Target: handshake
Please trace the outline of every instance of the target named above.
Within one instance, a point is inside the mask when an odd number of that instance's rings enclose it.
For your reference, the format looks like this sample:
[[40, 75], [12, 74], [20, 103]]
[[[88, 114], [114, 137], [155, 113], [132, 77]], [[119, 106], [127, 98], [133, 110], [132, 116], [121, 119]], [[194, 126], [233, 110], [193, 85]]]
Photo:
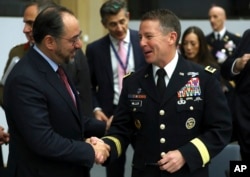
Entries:
[[0, 127], [0, 145], [1, 145], [5, 143], [6, 145], [9, 141], [9, 133], [5, 132], [3, 127], [1, 125]]
[[96, 137], [92, 137], [87, 139], [86, 140], [85, 142], [90, 144], [93, 148], [95, 152], [95, 163], [98, 164], [102, 164], [106, 161], [109, 156], [110, 146], [104, 143], [104, 141]]

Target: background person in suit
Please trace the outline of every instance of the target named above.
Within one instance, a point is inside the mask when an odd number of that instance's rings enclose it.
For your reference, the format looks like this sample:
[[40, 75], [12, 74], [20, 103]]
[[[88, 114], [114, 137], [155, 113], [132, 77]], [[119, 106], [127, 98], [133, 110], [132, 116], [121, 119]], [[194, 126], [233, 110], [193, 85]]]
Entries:
[[235, 91], [233, 99], [234, 106], [232, 109], [233, 116], [235, 121], [235, 127], [236, 137], [240, 146], [241, 155], [242, 159], [250, 163], [250, 144], [249, 140], [250, 134], [249, 124], [250, 116], [250, 112], [249, 108], [250, 104], [249, 100], [250, 100], [249, 94], [250, 84], [250, 79], [249, 75], [250, 65], [249, 61], [250, 59], [250, 29], [248, 29], [243, 33], [242, 39], [235, 52], [233, 56], [229, 57], [222, 65], [221, 70], [222, 76], [229, 80], [233, 79], [236, 84]]
[[[177, 53], [177, 48], [181, 30], [180, 22], [174, 13], [166, 9], [159, 9], [147, 12], [142, 17], [139, 29], [140, 45], [143, 50], [148, 65], [144, 67], [140, 70], [124, 78], [123, 86], [118, 107], [113, 119], [111, 126], [103, 140], [111, 146], [110, 161], [118, 157], [131, 141], [130, 137], [132, 133], [136, 132], [132, 171], [132, 177], [165, 177], [169, 176], [176, 177], [208, 177], [208, 162], [223, 149], [229, 142], [231, 135], [231, 116], [225, 96], [221, 90], [221, 86], [218, 80], [214, 75], [214, 70], [204, 69], [204, 67], [188, 60], [187, 60]], [[165, 76], [160, 74], [158, 70], [165, 72]], [[163, 93], [159, 94], [162, 89]]]
[[[129, 17], [125, 1], [119, 0], [108, 0], [102, 5], [100, 9], [101, 21], [103, 25], [110, 33], [86, 46], [86, 56], [87, 56], [89, 65], [94, 98], [93, 100], [94, 104], [94, 111], [95, 117], [101, 120], [106, 120], [113, 116], [118, 103], [121, 88], [119, 85], [119, 78], [118, 69], [120, 65], [120, 57], [118, 54], [118, 42], [121, 40], [126, 51], [126, 61], [123, 67], [124, 73], [136, 71], [145, 64], [145, 61], [139, 43], [138, 31], [128, 29]], [[107, 177], [124, 177], [125, 152], [117, 161], [107, 167]]]
[[81, 32], [78, 21], [70, 10], [63, 7], [54, 5], [43, 10], [37, 17], [33, 25], [33, 35], [35, 44], [13, 69], [8, 77], [5, 85], [3, 102], [9, 130], [11, 136], [9, 146], [10, 147], [7, 168], [11, 170], [8, 176], [24, 177], [42, 176], [50, 177], [81, 177], [89, 175], [89, 170], [93, 165], [94, 162], [101, 163], [106, 159], [109, 154], [109, 147], [100, 142], [94, 146], [84, 140], [90, 136], [101, 136], [106, 129], [106, 124], [93, 118], [83, 116], [83, 112], [78, 94], [70, 78], [66, 75], [63, 82], [59, 75], [61, 64], [69, 62], [75, 55], [77, 50], [82, 47], [82, 43], [80, 39]]

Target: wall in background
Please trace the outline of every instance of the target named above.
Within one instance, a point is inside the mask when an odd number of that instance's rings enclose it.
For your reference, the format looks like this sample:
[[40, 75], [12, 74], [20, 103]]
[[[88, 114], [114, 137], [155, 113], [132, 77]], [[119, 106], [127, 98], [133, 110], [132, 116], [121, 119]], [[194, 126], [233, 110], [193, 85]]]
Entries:
[[127, 0], [128, 2], [128, 8], [131, 13], [131, 18], [134, 19], [139, 19], [144, 12], [157, 8], [166, 8], [170, 9], [181, 18], [184, 19], [207, 19], [208, 13], [209, 8], [213, 5], [217, 5], [222, 6], [225, 10], [229, 18], [236, 19], [242, 18], [249, 19], [250, 17], [250, 10], [249, 8], [250, 0], [195, 0], [180, 0], [176, 1], [164, 0], [135, 0], [137, 1], [131, 0]]

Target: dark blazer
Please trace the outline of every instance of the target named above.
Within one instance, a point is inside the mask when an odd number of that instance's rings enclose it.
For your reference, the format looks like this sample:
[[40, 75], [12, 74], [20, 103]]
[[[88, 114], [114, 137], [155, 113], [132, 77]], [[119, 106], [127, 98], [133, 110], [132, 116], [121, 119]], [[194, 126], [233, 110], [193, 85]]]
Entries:
[[[234, 52], [240, 41], [241, 37], [232, 33], [228, 31], [226, 31], [224, 35], [224, 36], [221, 37], [221, 40], [216, 40], [213, 32], [207, 35], [206, 38], [208, 44], [211, 49], [212, 54], [214, 57], [214, 58], [218, 60], [218, 57], [216, 55], [217, 52], [222, 50], [223, 48], [225, 51], [225, 53], [227, 57], [231, 56]], [[231, 51], [230, 47], [226, 44], [230, 41], [232, 41], [234, 45], [234, 46]]]
[[[165, 95], [160, 96], [155, 83], [152, 70], [152, 65], [148, 65], [136, 73], [132, 74], [124, 79], [122, 93], [121, 91], [120, 101], [110, 129], [107, 133], [103, 140], [107, 143], [111, 145], [111, 151], [110, 162], [117, 157], [118, 153], [122, 152], [130, 142], [130, 134], [136, 132], [136, 138], [134, 148], [134, 155], [132, 165], [132, 177], [165, 177], [169, 176], [174, 177], [208, 177], [208, 164], [204, 165], [201, 156], [208, 152], [207, 160], [209, 160], [217, 154], [229, 143], [231, 135], [231, 117], [225, 96], [222, 91], [220, 83], [216, 77], [211, 72], [205, 71], [203, 67], [190, 61], [186, 60], [180, 56], [175, 70], [170, 80], [166, 89]], [[178, 172], [171, 174], [166, 171], [161, 171], [156, 164], [161, 158], [161, 154], [175, 149], [179, 150], [185, 158], [186, 163]], [[189, 141], [195, 139], [205, 146], [195, 145]]]
[[250, 29], [247, 29], [244, 33], [242, 37], [242, 39], [236, 50], [234, 55], [226, 60], [226, 62], [222, 64], [221, 72], [222, 76], [230, 80], [234, 80], [236, 84], [233, 100], [234, 105], [232, 109], [233, 114], [233, 118], [234, 116], [236, 122], [235, 126], [239, 143], [243, 152], [250, 154], [250, 141], [249, 143], [250, 135], [250, 131], [249, 129], [250, 125], [249, 121], [250, 115], [250, 100], [249, 94], [250, 86], [250, 77], [249, 73], [250, 69], [250, 63], [248, 62], [245, 67], [240, 73], [240, 74], [233, 76], [231, 70], [232, 66], [236, 58], [241, 57], [246, 53], [250, 53]]
[[77, 109], [75, 106], [66, 88], [48, 63], [32, 47], [21, 61], [17, 63], [8, 77], [5, 85], [3, 101], [10, 134], [8, 168], [11, 169], [9, 176], [22, 177], [32, 177], [36, 176], [53, 177], [82, 177], [88, 176], [89, 169], [93, 166], [95, 156], [93, 148], [83, 140], [89, 136], [101, 136], [105, 130], [105, 124], [92, 118], [84, 117], [79, 98], [76, 89], [69, 78], [69, 81], [77, 102]]
[[[108, 34], [100, 39], [86, 46], [86, 55], [88, 59], [89, 66], [91, 78], [91, 81], [93, 89], [93, 96], [94, 94], [93, 105], [95, 107], [101, 107], [105, 114], [109, 116], [113, 115], [114, 110], [113, 109], [113, 103], [114, 93], [113, 84], [114, 86], [113, 80], [112, 63], [111, 63], [110, 44], [111, 42]], [[139, 38], [138, 31], [130, 30], [130, 38], [132, 46], [134, 56], [135, 68], [136, 71], [145, 64], [145, 60], [141, 49], [139, 45]]]

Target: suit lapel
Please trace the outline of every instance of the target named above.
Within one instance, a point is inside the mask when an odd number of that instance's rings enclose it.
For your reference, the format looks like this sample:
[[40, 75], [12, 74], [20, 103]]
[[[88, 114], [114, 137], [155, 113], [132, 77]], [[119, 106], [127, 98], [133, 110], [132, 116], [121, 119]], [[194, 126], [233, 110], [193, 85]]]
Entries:
[[108, 35], [106, 35], [103, 39], [100, 45], [100, 51], [102, 54], [101, 53], [102, 58], [98, 61], [102, 61], [102, 62], [101, 66], [105, 68], [108, 78], [109, 82], [113, 85], [113, 75], [112, 66], [110, 50], [110, 43], [111, 43], [110, 39]]
[[[33, 49], [32, 49], [37, 60], [32, 60], [37, 63], [36, 64], [37, 69], [45, 75], [45, 77], [50, 85], [54, 88], [65, 101], [68, 105], [72, 111], [76, 116], [80, 120], [78, 111], [74, 105], [73, 101], [69, 94], [68, 93], [66, 88], [61, 81], [56, 72], [54, 72], [50, 65]], [[71, 79], [68, 79], [70, 83], [72, 90], [76, 98], [77, 98], [77, 94], [75, 89], [70, 80]], [[79, 104], [78, 99], [76, 99], [77, 101], [78, 106]]]

